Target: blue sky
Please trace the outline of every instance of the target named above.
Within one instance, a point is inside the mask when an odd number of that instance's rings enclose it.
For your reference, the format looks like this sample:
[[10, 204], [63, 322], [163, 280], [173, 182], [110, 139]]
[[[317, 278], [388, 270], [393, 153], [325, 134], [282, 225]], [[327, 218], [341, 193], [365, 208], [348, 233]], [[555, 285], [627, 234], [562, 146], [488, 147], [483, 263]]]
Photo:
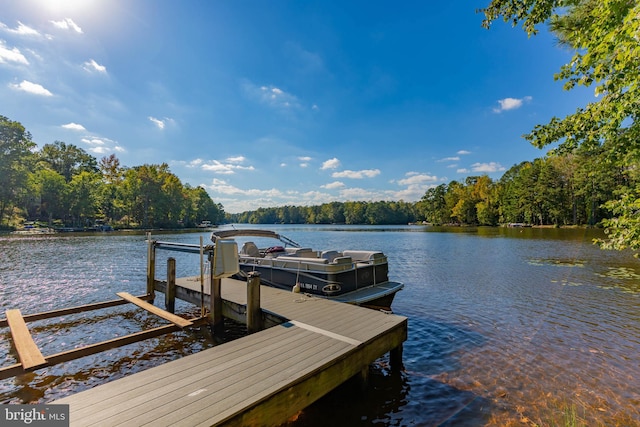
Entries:
[[282, 205], [315, 205], [333, 201], [419, 200], [428, 188], [482, 173], [497, 179], [514, 164], [544, 156], [549, 149], [537, 150], [520, 137], [538, 124], [573, 112], [593, 96], [588, 90], [567, 92], [552, 77], [571, 56], [571, 52], [558, 46], [553, 36], [545, 32], [529, 39], [522, 30], [500, 22], [486, 31], [476, 10], [487, 5], [489, 0], [412, 1], [404, 2], [311, 0], [307, 1], [29, 0], [3, 1], [0, 24], [0, 114], [25, 125], [39, 147], [58, 140], [80, 147], [99, 159], [114, 153], [125, 167], [166, 162], [183, 183], [203, 186], [228, 213]]

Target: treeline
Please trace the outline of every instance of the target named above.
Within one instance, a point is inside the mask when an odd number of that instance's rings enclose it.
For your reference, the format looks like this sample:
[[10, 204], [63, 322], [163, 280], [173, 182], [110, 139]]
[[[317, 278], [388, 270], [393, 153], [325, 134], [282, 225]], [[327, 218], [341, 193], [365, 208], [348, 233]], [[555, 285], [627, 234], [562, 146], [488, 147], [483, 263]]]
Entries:
[[523, 162], [510, 168], [497, 182], [486, 175], [468, 177], [463, 182], [455, 181], [428, 189], [420, 201], [414, 203], [400, 202], [335, 202], [314, 206], [285, 206], [225, 215], [227, 222], [262, 224], [284, 223], [289, 224], [404, 224], [424, 221], [435, 224], [478, 225], [496, 225], [512, 223], [522, 223], [534, 225], [597, 225], [604, 219], [611, 218], [611, 213], [603, 208], [603, 204], [616, 198], [617, 192], [622, 188], [637, 184], [629, 181], [629, 174], [603, 150], [593, 150], [583, 154], [552, 154], [547, 157]]
[[260, 208], [254, 211], [226, 215], [227, 222], [259, 224], [272, 224], [276, 223], [289, 224], [375, 224], [379, 225], [388, 224], [404, 224], [415, 221], [417, 214], [415, 210], [415, 203], [409, 203], [401, 201], [395, 202], [378, 201], [374, 202], [356, 201], [352, 202], [333, 202], [315, 206], [285, 206], [269, 208]]
[[41, 221], [53, 226], [86, 227], [99, 220], [121, 227], [164, 228], [193, 227], [205, 219], [217, 224], [224, 220], [224, 211], [222, 205], [214, 203], [205, 189], [182, 184], [179, 178], [170, 171], [167, 164], [123, 167], [115, 155], [104, 157], [99, 161], [80, 148], [60, 141], [45, 145], [39, 151], [30, 134], [21, 124], [0, 116], [0, 226], [18, 226], [25, 219]]
[[485, 176], [469, 177], [463, 183], [455, 181], [429, 189], [418, 204], [418, 210], [427, 221], [440, 224], [449, 223], [487, 225], [522, 223], [534, 225], [596, 225], [612, 215], [602, 207], [605, 202], [615, 199], [616, 191], [628, 184], [628, 176], [623, 170], [607, 160], [603, 154], [591, 155], [556, 155], [523, 162], [512, 167], [496, 182]]
[[497, 181], [485, 175], [468, 177], [463, 181], [453, 181], [428, 189], [420, 201], [333, 202], [315, 206], [282, 206], [226, 215], [222, 205], [214, 203], [205, 189], [182, 184], [178, 177], [171, 172], [167, 164], [122, 167], [115, 154], [98, 160], [78, 147], [57, 141], [38, 150], [30, 135], [21, 124], [0, 116], [0, 225], [19, 225], [24, 219], [39, 220], [52, 225], [89, 226], [99, 219], [119, 227], [166, 228], [193, 227], [205, 219], [218, 224], [225, 222], [264, 224], [402, 224], [425, 221], [435, 224], [486, 225], [521, 223], [536, 225], [596, 225], [613, 217], [612, 212], [602, 207], [616, 200], [623, 189], [636, 187], [640, 182], [637, 174], [616, 157], [616, 153], [601, 147], [550, 154], [546, 157], [520, 163], [510, 169]]

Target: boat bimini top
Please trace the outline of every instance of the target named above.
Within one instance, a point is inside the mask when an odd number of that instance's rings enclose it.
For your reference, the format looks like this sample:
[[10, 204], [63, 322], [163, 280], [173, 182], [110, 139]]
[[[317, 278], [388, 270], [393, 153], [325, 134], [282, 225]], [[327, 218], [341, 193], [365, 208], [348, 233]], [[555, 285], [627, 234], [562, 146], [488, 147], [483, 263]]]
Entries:
[[247, 229], [233, 229], [229, 230], [222, 230], [213, 232], [210, 239], [215, 243], [217, 239], [240, 237], [256, 237], [273, 238], [278, 240], [285, 244], [298, 248], [302, 247], [298, 243], [284, 236], [269, 230]]

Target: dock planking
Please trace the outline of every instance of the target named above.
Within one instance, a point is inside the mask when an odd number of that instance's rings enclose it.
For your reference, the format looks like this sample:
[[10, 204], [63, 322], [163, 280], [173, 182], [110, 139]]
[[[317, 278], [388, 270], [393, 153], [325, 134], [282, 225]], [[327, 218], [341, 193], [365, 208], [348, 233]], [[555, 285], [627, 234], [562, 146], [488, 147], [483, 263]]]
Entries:
[[22, 367], [25, 371], [34, 369], [47, 363], [45, 359], [33, 339], [23, 318], [19, 309], [11, 309], [6, 311], [6, 317], [12, 336], [14, 345], [18, 354]]
[[[281, 318], [284, 323], [212, 348], [62, 399], [52, 403], [70, 404], [71, 426], [100, 425], [152, 426], [269, 425], [280, 424], [350, 378], [360, 373], [379, 357], [401, 346], [407, 336], [407, 321], [405, 317], [387, 314], [365, 308], [261, 286], [261, 308]], [[226, 304], [246, 304], [247, 283], [223, 278], [222, 296]], [[200, 280], [183, 279], [176, 280], [178, 294], [191, 286], [195, 303], [200, 304]]]
[[141, 308], [142, 308], [169, 321], [182, 328], [192, 326], [193, 322], [168, 312], [157, 307], [145, 301], [126, 292], [120, 292], [116, 294], [123, 299], [136, 305]]

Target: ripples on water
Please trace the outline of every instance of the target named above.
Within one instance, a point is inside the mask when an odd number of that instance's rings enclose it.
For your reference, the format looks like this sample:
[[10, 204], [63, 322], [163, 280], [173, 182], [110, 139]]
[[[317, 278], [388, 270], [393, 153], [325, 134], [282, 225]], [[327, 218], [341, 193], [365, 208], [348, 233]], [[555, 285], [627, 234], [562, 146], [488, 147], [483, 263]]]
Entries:
[[[446, 230], [422, 227], [329, 227], [281, 226], [282, 233], [306, 246], [321, 248], [382, 249], [390, 258], [390, 276], [406, 285], [394, 301], [394, 312], [409, 317], [409, 338], [404, 347], [405, 372], [392, 374], [384, 357], [371, 366], [368, 386], [350, 382], [311, 406], [288, 424], [296, 426], [351, 425], [562, 425], [574, 415], [587, 425], [640, 425], [640, 266], [628, 253], [602, 251], [591, 244], [592, 234], [581, 230], [454, 229]], [[116, 292], [144, 293], [146, 254], [144, 236], [109, 236], [0, 239], [1, 309], [18, 308], [27, 313], [114, 299]], [[1, 403], [46, 402], [215, 345], [206, 328], [198, 332], [181, 332], [55, 366], [0, 383]], [[115, 308], [28, 324], [45, 355], [160, 325], [158, 319], [128, 305]], [[196, 274], [199, 268], [191, 255], [178, 255], [178, 275]], [[4, 330], [0, 353], [6, 365], [16, 362]], [[165, 240], [198, 243], [198, 234], [170, 235]], [[196, 315], [197, 309], [182, 303], [176, 311]], [[232, 336], [243, 334], [240, 326], [230, 325]]]

